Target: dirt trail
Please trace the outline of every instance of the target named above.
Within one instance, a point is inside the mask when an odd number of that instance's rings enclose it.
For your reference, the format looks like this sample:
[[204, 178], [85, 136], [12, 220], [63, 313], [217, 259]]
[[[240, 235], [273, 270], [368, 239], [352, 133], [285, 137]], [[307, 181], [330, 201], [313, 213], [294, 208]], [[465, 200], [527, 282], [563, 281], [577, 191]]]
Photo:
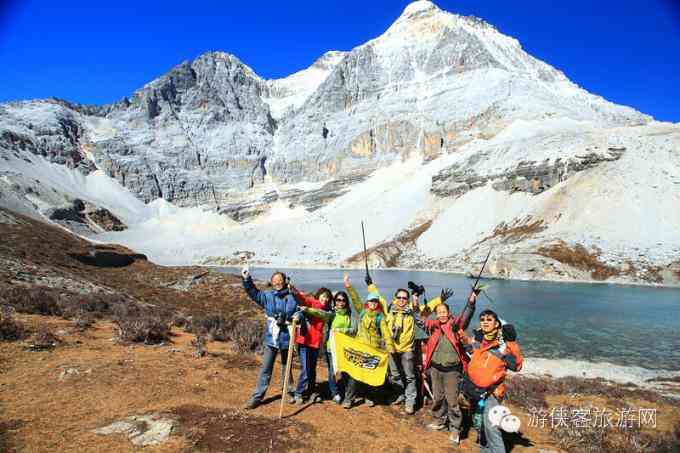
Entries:
[[[395, 407], [381, 406], [371, 408], [361, 405], [348, 411], [331, 402], [302, 406], [286, 405], [284, 421], [277, 420], [279, 410], [278, 385], [270, 387], [268, 403], [253, 411], [240, 409], [252, 391], [260, 363], [252, 357], [237, 355], [227, 343], [210, 342], [207, 357], [195, 358], [190, 341], [194, 336], [177, 330], [170, 346], [121, 345], [112, 341], [114, 326], [108, 322], [98, 322], [93, 329], [82, 333], [75, 332], [70, 321], [47, 317], [24, 315], [19, 318], [29, 325], [46, 324], [60, 332], [66, 343], [52, 351], [28, 352], [24, 343], [0, 343], [1, 369], [0, 376], [1, 401], [0, 416], [7, 441], [19, 451], [104, 452], [138, 451], [123, 435], [101, 436], [90, 431], [132, 415], [155, 413], [175, 414], [180, 420], [180, 427], [167, 443], [143, 448], [150, 452], [208, 451], [391, 451], [452, 451], [446, 434], [428, 432], [423, 425], [430, 421], [425, 408], [411, 418]], [[525, 435], [535, 447], [515, 446], [513, 452], [536, 451], [536, 446], [556, 450], [546, 433], [528, 431]], [[478, 451], [471, 439], [464, 439], [459, 451]], [[79, 372], [60, 379], [61, 372], [71, 367]], [[320, 366], [320, 380], [325, 380], [325, 374]]]

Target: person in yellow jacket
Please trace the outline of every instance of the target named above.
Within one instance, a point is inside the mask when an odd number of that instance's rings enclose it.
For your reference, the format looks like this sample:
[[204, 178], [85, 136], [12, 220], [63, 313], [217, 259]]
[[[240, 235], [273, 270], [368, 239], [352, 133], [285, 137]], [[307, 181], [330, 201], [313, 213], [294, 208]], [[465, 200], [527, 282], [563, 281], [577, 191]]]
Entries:
[[390, 380], [398, 394], [395, 404], [405, 403], [405, 412], [410, 415], [414, 414], [417, 398], [416, 367], [414, 341], [415, 337], [415, 321], [413, 313], [413, 308], [409, 302], [410, 294], [408, 290], [401, 288], [396, 290], [392, 303], [387, 312], [387, 324], [394, 343], [395, 352], [389, 355], [389, 368]]
[[[350, 285], [349, 274], [344, 274], [344, 285], [349, 295], [355, 310], [359, 315], [358, 330], [355, 338], [365, 344], [393, 353], [395, 350], [383, 307], [384, 301], [367, 274], [366, 280], [368, 287], [368, 295], [364, 304], [356, 290]], [[346, 410], [351, 408], [360, 383], [350, 377], [347, 384], [343, 406]], [[366, 385], [364, 400], [370, 408], [375, 405], [373, 395], [375, 388]]]
[[[414, 309], [426, 315], [438, 305], [445, 302], [452, 293], [450, 290], [442, 291], [442, 295], [423, 305], [417, 304], [417, 299], [410, 303], [410, 293], [407, 289], [398, 288], [389, 307], [384, 298], [380, 298], [382, 308], [386, 315], [386, 321], [394, 346], [394, 351], [389, 354], [389, 369], [390, 381], [399, 395], [393, 404], [405, 403], [405, 412], [410, 415], [414, 414], [417, 400], [416, 355], [415, 341], [416, 323], [414, 315]], [[371, 284], [368, 288], [379, 292], [375, 285]]]

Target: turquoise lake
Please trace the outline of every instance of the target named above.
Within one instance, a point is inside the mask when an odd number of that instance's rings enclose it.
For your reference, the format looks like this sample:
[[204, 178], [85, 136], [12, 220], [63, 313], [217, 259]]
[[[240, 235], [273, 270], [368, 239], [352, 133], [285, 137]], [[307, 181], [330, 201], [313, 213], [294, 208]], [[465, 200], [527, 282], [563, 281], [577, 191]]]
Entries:
[[[477, 314], [483, 309], [492, 308], [500, 317], [516, 326], [519, 340], [525, 356], [549, 359], [565, 359], [592, 362], [603, 362], [626, 366], [636, 366], [654, 370], [680, 370], [680, 289], [618, 285], [499, 280], [489, 280], [488, 298], [481, 294], [471, 328], [478, 324]], [[455, 313], [459, 312], [468, 297], [473, 280], [462, 276], [435, 272], [372, 270], [370, 275], [385, 297], [392, 296], [398, 287], [405, 287], [409, 280], [425, 286], [428, 299], [435, 297], [444, 286], [453, 289], [455, 293], [448, 302]], [[343, 270], [281, 269], [290, 276], [294, 284], [303, 291], [313, 291], [323, 286], [335, 291], [342, 289]], [[363, 295], [367, 294], [363, 270], [349, 270], [352, 285]], [[255, 279], [268, 280], [274, 270], [267, 268], [250, 268]], [[221, 268], [225, 271], [238, 273], [238, 268]]]

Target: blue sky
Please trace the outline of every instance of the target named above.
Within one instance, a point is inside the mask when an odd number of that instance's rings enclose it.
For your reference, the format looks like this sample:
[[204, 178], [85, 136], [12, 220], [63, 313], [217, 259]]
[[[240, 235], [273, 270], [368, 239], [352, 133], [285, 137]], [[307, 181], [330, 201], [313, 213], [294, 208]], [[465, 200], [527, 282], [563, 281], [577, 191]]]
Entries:
[[[264, 78], [281, 77], [308, 66], [327, 50], [349, 50], [382, 33], [399, 15], [409, 0], [251, 1], [245, 2], [194, 0], [190, 2], [169, 0], [97, 2], [90, 1], [0, 0], [0, 101], [40, 98], [54, 96], [82, 103], [108, 103], [127, 95], [182, 61], [192, 59], [206, 51], [221, 50], [235, 54]], [[680, 0], [579, 0], [548, 2], [544, 0], [499, 1], [483, 0], [435, 0], [440, 8], [461, 14], [478, 16], [493, 24], [502, 32], [518, 39], [526, 51], [563, 71], [575, 83], [614, 102], [632, 106], [661, 120], [680, 122]]]

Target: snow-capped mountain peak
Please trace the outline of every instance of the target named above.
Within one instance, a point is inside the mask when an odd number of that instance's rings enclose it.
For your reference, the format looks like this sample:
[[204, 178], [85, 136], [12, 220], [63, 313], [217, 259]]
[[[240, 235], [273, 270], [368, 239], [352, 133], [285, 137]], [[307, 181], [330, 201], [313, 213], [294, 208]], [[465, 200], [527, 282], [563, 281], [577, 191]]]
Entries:
[[[0, 104], [0, 204], [69, 224], [89, 217], [95, 206], [80, 212], [82, 203], [61, 207], [75, 198], [110, 210], [131, 227], [129, 234], [112, 233], [103, 240], [126, 243], [162, 262], [227, 262], [242, 251], [252, 260], [273, 265], [310, 264], [338, 265], [359, 250], [352, 238], [358, 218], [370, 219], [372, 260], [387, 265], [462, 270], [477, 257], [479, 246], [494, 243], [502, 257], [488, 267], [495, 275], [588, 278], [589, 273], [560, 265], [558, 259], [588, 252], [599, 276], [621, 274], [621, 279], [667, 281], [680, 273], [677, 199], [680, 176], [677, 126], [663, 125], [629, 107], [615, 105], [574, 85], [558, 70], [526, 53], [517, 41], [482, 20], [442, 11], [431, 1], [413, 1], [384, 33], [348, 52], [328, 51], [307, 68], [283, 78], [266, 81], [232, 54], [212, 51], [180, 64], [117, 103], [105, 106], [83, 106], [56, 100]], [[655, 211], [641, 215], [639, 205]]]
[[439, 11], [439, 9], [433, 2], [426, 0], [416, 0], [407, 5], [401, 14], [400, 19], [408, 19], [420, 15], [433, 12], [434, 11]]

